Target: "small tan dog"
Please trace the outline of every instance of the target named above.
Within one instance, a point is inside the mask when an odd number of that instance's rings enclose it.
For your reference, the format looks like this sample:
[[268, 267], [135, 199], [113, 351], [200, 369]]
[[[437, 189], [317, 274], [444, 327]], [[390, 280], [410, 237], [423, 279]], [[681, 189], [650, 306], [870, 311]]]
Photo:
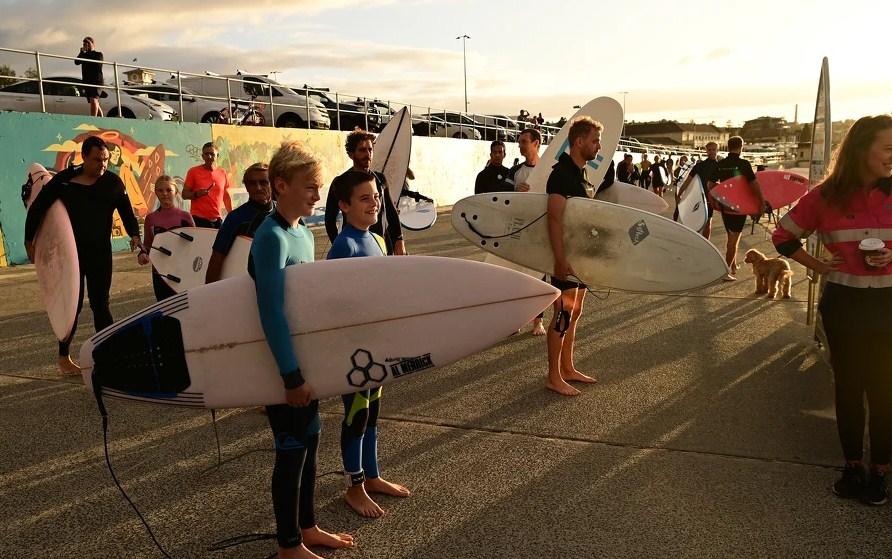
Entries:
[[751, 249], [746, 252], [744, 262], [752, 264], [755, 278], [756, 294], [767, 294], [768, 299], [774, 299], [777, 294], [779, 283], [783, 298], [791, 298], [791, 282], [793, 273], [788, 262], [780, 258], [768, 258], [757, 249]]

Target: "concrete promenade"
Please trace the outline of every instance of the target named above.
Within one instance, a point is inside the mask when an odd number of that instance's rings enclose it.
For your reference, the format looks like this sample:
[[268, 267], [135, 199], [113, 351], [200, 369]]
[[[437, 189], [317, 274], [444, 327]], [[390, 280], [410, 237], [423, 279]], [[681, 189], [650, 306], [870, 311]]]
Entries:
[[[380, 499], [389, 514], [380, 520], [361, 520], [343, 504], [339, 454], [340, 400], [324, 401], [316, 515], [321, 527], [355, 534], [355, 550], [320, 553], [335, 558], [386, 558], [803, 557], [892, 557], [892, 506], [872, 508], [834, 498], [828, 490], [841, 460], [836, 437], [830, 370], [813, 347], [805, 319], [806, 278], [797, 265], [792, 301], [756, 298], [748, 265], [737, 282], [719, 284], [690, 294], [667, 296], [614, 293], [588, 298], [577, 341], [577, 366], [600, 380], [572, 399], [544, 390], [545, 344], [525, 331], [455, 365], [384, 388], [379, 455], [385, 477], [409, 486], [415, 494], [407, 500]], [[76, 378], [60, 378], [55, 371], [56, 344], [40, 306], [32, 265], [0, 269], [0, 558], [149, 558], [162, 557], [111, 480], [104, 461], [101, 424], [95, 401]], [[206, 551], [213, 542], [243, 534], [275, 531], [268, 488], [273, 455], [266, 418], [255, 410], [222, 410], [217, 416], [223, 463], [219, 467], [210, 413], [109, 400], [111, 458], [115, 471], [169, 553], [176, 558], [264, 558], [275, 550], [273, 541], [257, 542], [219, 552]], [[116, 255], [111, 311], [119, 319], [153, 302], [149, 270], [136, 265], [134, 255]], [[447, 213], [430, 232], [407, 234], [410, 252], [481, 260], [483, 254], [453, 233]], [[742, 245], [772, 252], [767, 230], [759, 226], [751, 236], [747, 225]], [[89, 309], [82, 314], [75, 351], [93, 329]], [[317, 253], [322, 258], [329, 244], [317, 229]], [[714, 240], [723, 248], [725, 236], [717, 217]], [[419, 295], [438, 296], [418, 285]]]

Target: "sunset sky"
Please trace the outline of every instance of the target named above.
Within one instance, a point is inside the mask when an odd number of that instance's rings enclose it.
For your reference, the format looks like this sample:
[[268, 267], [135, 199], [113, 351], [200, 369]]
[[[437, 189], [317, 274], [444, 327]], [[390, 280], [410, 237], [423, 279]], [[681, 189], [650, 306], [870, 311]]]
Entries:
[[[892, 75], [885, 68], [888, 55], [888, 24], [873, 30], [872, 21], [888, 22], [890, 10], [885, 2], [768, 1], [728, 2], [627, 0], [622, 2], [587, 2], [368, 0], [217, 0], [211, 9], [194, 0], [156, 0], [140, 4], [91, 0], [61, 2], [34, 0], [0, 0], [0, 46], [74, 56], [84, 35], [92, 35], [107, 60], [194, 71], [269, 73], [276, 70], [279, 81], [313, 86], [404, 103], [460, 110], [463, 106], [462, 44], [454, 37], [467, 33], [468, 95], [472, 112], [516, 115], [520, 107], [554, 120], [573, 113], [572, 106], [604, 94], [625, 102], [627, 120], [669, 119], [742, 123], [746, 119], [767, 115], [792, 118], [798, 102], [800, 121], [811, 121], [822, 56], [829, 56], [833, 120], [892, 111]], [[33, 63], [33, 58], [0, 54], [0, 60], [22, 71]], [[45, 72], [77, 74], [78, 69], [68, 62], [43, 68]]]

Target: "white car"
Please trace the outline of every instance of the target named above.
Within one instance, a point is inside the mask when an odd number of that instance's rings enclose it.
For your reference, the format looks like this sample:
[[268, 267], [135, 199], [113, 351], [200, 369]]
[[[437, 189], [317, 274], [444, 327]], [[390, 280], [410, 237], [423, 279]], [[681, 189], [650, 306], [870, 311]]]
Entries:
[[[44, 78], [43, 87], [46, 111], [50, 113], [89, 115], [89, 105], [82, 93], [83, 81], [78, 78], [65, 76]], [[42, 112], [38, 81], [21, 81], [0, 89], [0, 109], [23, 112]], [[176, 112], [172, 107], [153, 99], [133, 96], [121, 91], [120, 117], [167, 121], [176, 119]], [[100, 105], [106, 117], [113, 117], [119, 116], [117, 97], [114, 90], [104, 89], [109, 95], [100, 99]]]
[[[473, 125], [448, 123], [443, 119], [443, 115], [439, 114], [430, 114], [412, 118], [413, 122], [413, 129], [416, 135], [430, 135], [440, 137], [450, 137], [455, 138], [481, 140], [483, 135]], [[430, 133], [427, 131], [430, 127]]]
[[[228, 108], [226, 102], [202, 98], [195, 92], [183, 86], [182, 91], [182, 114], [180, 120], [185, 122], [206, 123], [215, 123], [222, 122], [221, 117]], [[139, 97], [147, 97], [166, 104], [172, 107], [179, 113], [180, 101], [180, 95], [175, 85], [159, 84], [129, 84], [128, 89], [130, 94]]]

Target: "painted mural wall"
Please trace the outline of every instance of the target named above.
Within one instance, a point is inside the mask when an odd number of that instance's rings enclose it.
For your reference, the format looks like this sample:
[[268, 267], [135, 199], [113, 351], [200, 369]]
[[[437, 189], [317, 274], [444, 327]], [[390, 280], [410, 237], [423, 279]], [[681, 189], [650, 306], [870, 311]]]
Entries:
[[[109, 169], [122, 177], [140, 221], [157, 206], [153, 191], [154, 180], [163, 173], [174, 177], [181, 187], [188, 168], [201, 164], [201, 145], [213, 140], [221, 150], [218, 164], [230, 174], [234, 188], [232, 194], [234, 204], [244, 202], [248, 196], [242, 185], [242, 174], [250, 164], [260, 161], [268, 162], [274, 152], [283, 141], [296, 140], [306, 144], [321, 161], [326, 184], [352, 165], [343, 148], [347, 132], [158, 122], [111, 118], [97, 118], [50, 114], [2, 112], [0, 116], [0, 265], [27, 263], [23, 242], [25, 208], [20, 196], [28, 165], [37, 161], [53, 171], [80, 163], [80, 145], [89, 135], [99, 135], [113, 146]], [[485, 165], [489, 155], [489, 142], [443, 138], [413, 137], [411, 166], [416, 176], [410, 188], [436, 200], [439, 206], [449, 206], [459, 199], [473, 193], [475, 177]], [[127, 246], [120, 220], [116, 219], [113, 234], [115, 248], [121, 250]], [[509, 166], [519, 154], [515, 144], [508, 144], [505, 163]], [[188, 202], [178, 199], [180, 207], [188, 208]], [[317, 207], [318, 220], [324, 210]], [[322, 193], [323, 201], [327, 193], [327, 187]]]

